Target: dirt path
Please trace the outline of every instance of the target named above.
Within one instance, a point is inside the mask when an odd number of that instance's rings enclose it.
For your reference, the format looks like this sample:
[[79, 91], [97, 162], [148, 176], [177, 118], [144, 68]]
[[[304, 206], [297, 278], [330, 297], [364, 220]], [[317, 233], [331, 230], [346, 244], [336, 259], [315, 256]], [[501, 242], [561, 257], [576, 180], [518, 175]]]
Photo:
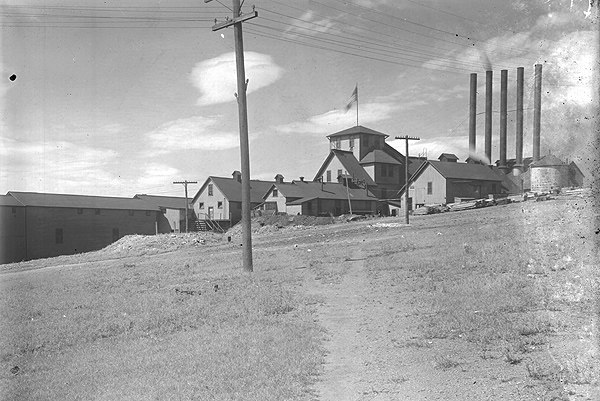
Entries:
[[364, 352], [360, 352], [365, 345], [360, 329], [366, 320], [364, 302], [366, 286], [369, 286], [365, 268], [365, 261], [360, 250], [350, 257], [354, 260], [345, 262], [344, 267], [347, 271], [340, 283], [322, 286], [321, 294], [325, 296], [326, 301], [319, 314], [320, 321], [331, 337], [327, 345], [329, 352], [326, 357], [323, 377], [317, 388], [320, 399], [324, 401], [335, 400], [347, 400], [356, 399], [357, 395], [361, 394], [364, 387], [365, 367]]

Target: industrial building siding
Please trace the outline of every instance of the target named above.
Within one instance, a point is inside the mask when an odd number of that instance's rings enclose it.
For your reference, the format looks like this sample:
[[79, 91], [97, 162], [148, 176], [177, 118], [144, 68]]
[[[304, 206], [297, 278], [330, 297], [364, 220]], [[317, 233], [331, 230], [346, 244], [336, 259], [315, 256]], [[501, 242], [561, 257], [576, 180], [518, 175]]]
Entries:
[[0, 263], [8, 263], [21, 261], [26, 258], [26, 246], [25, 223], [25, 208], [17, 206], [0, 206]]
[[[100, 249], [113, 242], [113, 233], [118, 232], [120, 237], [132, 234], [141, 234], [150, 235], [155, 234], [157, 217], [158, 212], [152, 211], [148, 214], [144, 212], [135, 213], [132, 217], [127, 210], [101, 209], [100, 215], [95, 214], [95, 209], [83, 209], [83, 213], [79, 214], [76, 208], [34, 207], [26, 207], [27, 259], [33, 259], [91, 251]], [[62, 243], [57, 243], [57, 230], [62, 230]]]

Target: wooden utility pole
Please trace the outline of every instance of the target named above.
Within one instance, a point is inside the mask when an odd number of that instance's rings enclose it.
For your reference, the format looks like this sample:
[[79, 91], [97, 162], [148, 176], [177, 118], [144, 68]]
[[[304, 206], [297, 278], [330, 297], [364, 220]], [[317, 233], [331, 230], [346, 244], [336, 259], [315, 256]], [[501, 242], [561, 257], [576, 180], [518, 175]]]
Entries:
[[173, 184], [183, 184], [185, 189], [185, 232], [188, 233], [188, 192], [187, 188], [188, 184], [197, 184], [197, 182], [195, 181], [189, 181], [185, 180], [183, 181], [173, 182]]
[[407, 135], [400, 137], [395, 137], [395, 139], [400, 139], [405, 140], [405, 206], [405, 220], [406, 224], [409, 224], [409, 174], [408, 170], [409, 160], [409, 149], [408, 140], [421, 140], [417, 137], [410, 137]]
[[[225, 22], [217, 23], [212, 27], [212, 31], [216, 31], [233, 25], [234, 29], [234, 36], [236, 60], [237, 78], [237, 92], [236, 96], [238, 105], [240, 140], [242, 184], [242, 220], [243, 254], [243, 269], [249, 272], [253, 272], [252, 253], [251, 222], [250, 172], [248, 130], [246, 92], [248, 81], [245, 76], [243, 41], [242, 22], [258, 16], [258, 12], [254, 10], [250, 13], [242, 14], [241, 9], [240, 0], [233, 0], [233, 19], [228, 18]], [[204, 0], [206, 4], [212, 0]]]

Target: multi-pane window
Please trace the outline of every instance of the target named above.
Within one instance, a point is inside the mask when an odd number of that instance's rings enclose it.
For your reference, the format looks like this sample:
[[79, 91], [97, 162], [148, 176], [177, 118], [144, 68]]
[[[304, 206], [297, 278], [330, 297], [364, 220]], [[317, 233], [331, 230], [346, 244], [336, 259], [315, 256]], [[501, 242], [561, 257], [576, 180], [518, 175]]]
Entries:
[[223, 207], [223, 203], [222, 201], [218, 201], [217, 204], [218, 209], [222, 209]]
[[326, 180], [327, 182], [331, 182], [331, 170], [327, 170], [326, 175]]
[[338, 177], [342, 175], [342, 169], [338, 169], [337, 174]]
[[353, 150], [354, 146], [354, 139], [352, 138], [350, 139], [349, 140], [349, 146], [350, 150]]
[[204, 209], [204, 202], [199, 202], [199, 209]]
[[208, 187], [208, 196], [213, 196], [213, 184], [209, 184]]
[[274, 197], [278, 197], [278, 191], [275, 187], [272, 192], [272, 196]]
[[433, 184], [431, 181], [427, 183], [427, 194], [430, 195], [432, 194]]

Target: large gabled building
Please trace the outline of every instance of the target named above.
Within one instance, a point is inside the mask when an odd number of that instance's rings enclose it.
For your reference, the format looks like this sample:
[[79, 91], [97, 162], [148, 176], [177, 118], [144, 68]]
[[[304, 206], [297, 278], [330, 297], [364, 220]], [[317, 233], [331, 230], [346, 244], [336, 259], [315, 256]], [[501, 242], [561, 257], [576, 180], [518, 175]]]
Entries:
[[2, 241], [0, 261], [4, 263], [91, 251], [101, 249], [125, 235], [134, 234], [155, 234], [157, 230], [157, 215], [161, 211], [156, 207], [140, 199], [128, 198], [58, 194], [9, 191], [2, 199], [0, 207], [2, 219], [0, 228]]
[[[330, 152], [314, 177], [314, 181], [333, 182], [338, 182], [340, 176], [348, 176], [356, 185], [366, 188], [382, 200], [393, 197], [404, 184], [405, 177], [404, 170], [407, 161], [405, 156], [385, 142], [389, 135], [358, 125], [327, 136], [330, 146]], [[423, 161], [422, 159], [408, 157], [409, 171], [414, 172]]]

